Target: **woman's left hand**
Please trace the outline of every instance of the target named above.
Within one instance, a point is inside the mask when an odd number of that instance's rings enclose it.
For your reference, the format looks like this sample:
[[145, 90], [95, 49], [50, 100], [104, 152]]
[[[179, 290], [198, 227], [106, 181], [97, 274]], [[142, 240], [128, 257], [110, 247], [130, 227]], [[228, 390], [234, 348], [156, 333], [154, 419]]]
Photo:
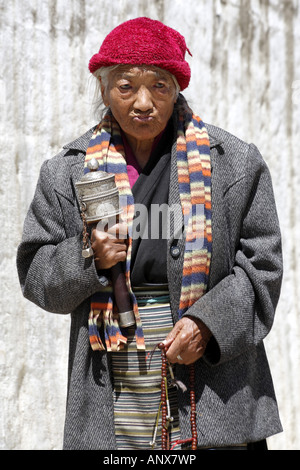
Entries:
[[172, 330], [163, 342], [165, 346], [167, 359], [168, 359], [170, 363], [176, 363], [188, 365], [193, 363], [203, 356], [208, 342], [212, 335], [210, 331], [202, 321], [191, 317], [186, 316], [177, 322]]

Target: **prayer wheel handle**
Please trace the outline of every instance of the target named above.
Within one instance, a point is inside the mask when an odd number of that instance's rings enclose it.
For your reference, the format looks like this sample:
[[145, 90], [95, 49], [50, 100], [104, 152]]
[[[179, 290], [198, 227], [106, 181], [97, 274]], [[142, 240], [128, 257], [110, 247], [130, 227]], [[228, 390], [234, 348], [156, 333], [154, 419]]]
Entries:
[[[119, 314], [119, 326], [122, 328], [127, 328], [135, 324], [135, 317], [134, 313], [132, 309], [132, 304], [128, 290], [126, 282], [126, 278], [123, 269], [123, 262], [119, 262], [110, 268], [110, 276], [114, 294], [116, 304]], [[108, 224], [109, 226], [109, 219], [104, 218], [95, 226], [94, 224], [95, 230], [104, 230], [104, 227]], [[117, 216], [113, 218], [113, 222], [119, 222], [119, 214]]]
[[132, 309], [132, 305], [126, 283], [125, 275], [123, 271], [122, 263], [120, 262], [110, 268], [111, 274], [111, 279], [114, 292], [115, 299], [119, 314], [119, 323], [120, 327], [126, 328], [135, 325], [135, 318], [134, 313]]

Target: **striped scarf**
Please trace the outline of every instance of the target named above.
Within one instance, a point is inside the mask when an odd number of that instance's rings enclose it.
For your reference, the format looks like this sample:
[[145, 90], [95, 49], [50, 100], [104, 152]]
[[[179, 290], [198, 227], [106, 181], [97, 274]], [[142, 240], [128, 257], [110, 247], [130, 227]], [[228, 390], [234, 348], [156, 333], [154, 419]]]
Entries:
[[[198, 116], [178, 112], [177, 145], [177, 162], [179, 190], [186, 235], [183, 269], [182, 288], [179, 309], [179, 319], [186, 312], [191, 305], [206, 292], [210, 266], [212, 237], [211, 226], [211, 179], [209, 138], [204, 124]], [[143, 331], [136, 300], [130, 282], [130, 265], [132, 245], [132, 240], [131, 236], [134, 216], [134, 201], [129, 182], [124, 149], [119, 126], [109, 111], [96, 128], [90, 141], [85, 160], [85, 172], [89, 160], [95, 158], [99, 161], [99, 170], [115, 174], [115, 180], [120, 196], [120, 204], [123, 209], [123, 216], [128, 226], [128, 247], [125, 265], [125, 277], [132, 303], [136, 321], [135, 333], [137, 349], [145, 349]], [[117, 351], [123, 348], [127, 341], [126, 331], [120, 329], [118, 323], [118, 313], [115, 306], [113, 292], [111, 287], [106, 287], [92, 296], [89, 320], [89, 334], [92, 350], [102, 350]], [[101, 325], [104, 325], [105, 347], [99, 333]]]

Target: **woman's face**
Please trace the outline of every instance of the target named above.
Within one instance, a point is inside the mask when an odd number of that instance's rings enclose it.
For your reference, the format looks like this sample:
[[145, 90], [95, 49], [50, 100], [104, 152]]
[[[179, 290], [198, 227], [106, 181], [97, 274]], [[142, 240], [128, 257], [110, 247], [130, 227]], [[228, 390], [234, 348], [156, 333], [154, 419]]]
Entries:
[[102, 83], [102, 95], [105, 106], [110, 106], [113, 115], [126, 135], [138, 141], [151, 141], [164, 130], [172, 114], [175, 102], [177, 98], [176, 93], [176, 88], [171, 76], [166, 72], [160, 69], [148, 67], [121, 66], [109, 73], [108, 86], [105, 88]]

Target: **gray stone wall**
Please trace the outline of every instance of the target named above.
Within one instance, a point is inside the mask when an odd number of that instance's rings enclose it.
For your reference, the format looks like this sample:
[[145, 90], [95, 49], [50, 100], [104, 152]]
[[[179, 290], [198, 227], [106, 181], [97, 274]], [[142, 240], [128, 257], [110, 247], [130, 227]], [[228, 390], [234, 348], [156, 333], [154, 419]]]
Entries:
[[224, 128], [259, 147], [271, 170], [283, 238], [285, 272], [282, 293], [273, 330], [266, 342], [283, 424], [284, 432], [269, 439], [269, 448], [287, 450], [300, 449], [300, 389], [299, 385], [300, 343], [299, 271], [300, 267], [300, 190], [299, 140], [300, 118], [300, 0], [136, 0], [12, 0], [8, 2], [0, 0], [0, 160], [1, 253], [0, 260], [1, 292], [0, 379], [0, 449], [61, 449], [66, 391], [69, 317], [45, 313], [22, 298], [18, 282], [15, 264], [16, 249], [21, 237], [23, 220], [33, 195], [41, 163], [56, 153], [64, 144], [83, 133], [95, 123], [92, 109], [93, 84], [87, 68], [88, 61], [109, 31], [123, 21], [140, 16], [146, 16], [163, 21], [183, 33], [193, 56], [188, 58], [192, 71], [191, 84], [185, 95], [196, 112], [206, 121]]

